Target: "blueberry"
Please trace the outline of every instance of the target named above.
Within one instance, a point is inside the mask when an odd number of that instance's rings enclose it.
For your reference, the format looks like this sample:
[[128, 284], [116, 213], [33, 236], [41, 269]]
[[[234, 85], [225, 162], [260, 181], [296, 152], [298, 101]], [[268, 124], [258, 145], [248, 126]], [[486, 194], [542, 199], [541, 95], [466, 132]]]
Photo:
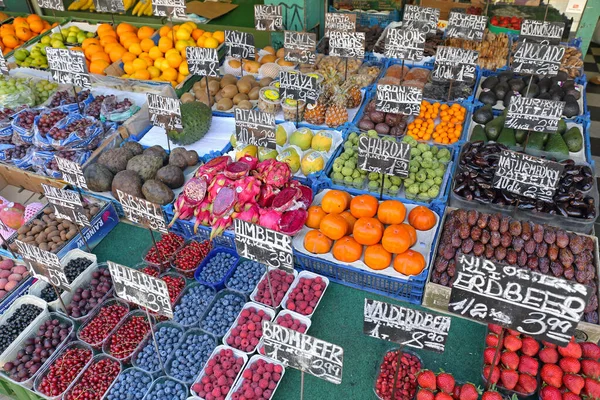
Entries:
[[247, 260], [240, 263], [233, 274], [226, 283], [227, 287], [244, 293], [248, 293], [252, 292], [258, 283], [265, 271], [265, 267], [264, 265], [254, 261]]
[[138, 400], [142, 399], [152, 384], [152, 380], [149, 374], [140, 371], [133, 368], [129, 368], [121, 373], [113, 386], [108, 393], [106, 399], [109, 400]]
[[216, 345], [214, 338], [199, 330], [188, 331], [188, 332], [180, 345], [172, 355], [167, 367], [168, 375], [187, 383], [191, 383], [198, 375], [214, 349]]
[[213, 304], [201, 323], [201, 328], [206, 331], [217, 336], [223, 336], [233, 323], [245, 303], [245, 299], [240, 295], [236, 295], [225, 292], [226, 293], [216, 300]]
[[[170, 354], [176, 347], [183, 333], [180, 329], [168, 325], [164, 325], [155, 331], [156, 342], [158, 346], [162, 362], [165, 363]], [[153, 340], [151, 338], [140, 352], [136, 356], [134, 361], [136, 366], [144, 370], [152, 373], [160, 370], [161, 366], [159, 358], [156, 353], [156, 346]]]
[[231, 254], [222, 252], [218, 252], [206, 262], [199, 276], [200, 280], [211, 284], [215, 284], [222, 281], [227, 273], [235, 263], [238, 258]]
[[175, 307], [173, 320], [178, 323], [186, 327], [194, 325], [199, 325], [200, 319], [208, 306], [214, 297], [214, 290], [208, 287], [201, 285], [190, 287], [181, 298], [179, 302]]
[[188, 396], [187, 388], [184, 385], [169, 378], [163, 378], [164, 380], [155, 383], [152, 389], [148, 393], [146, 399], [149, 400], [163, 400], [167, 399], [172, 400], [186, 400]]

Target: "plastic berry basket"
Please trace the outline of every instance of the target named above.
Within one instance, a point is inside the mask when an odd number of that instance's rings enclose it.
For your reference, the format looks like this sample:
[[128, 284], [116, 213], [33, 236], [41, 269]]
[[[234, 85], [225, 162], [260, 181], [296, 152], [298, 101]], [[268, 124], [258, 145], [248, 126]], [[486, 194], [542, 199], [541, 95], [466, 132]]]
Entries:
[[129, 363], [132, 356], [147, 336], [151, 335], [150, 328], [131, 353], [124, 357], [117, 357], [111, 354], [110, 350], [110, 346], [115, 335], [118, 330], [134, 316], [141, 316], [145, 318], [150, 324], [153, 324], [153, 320], [148, 321], [147, 314], [143, 311], [139, 310], [135, 310], [128, 313], [119, 323], [113, 330], [109, 336], [105, 340], [102, 347], [102, 352], [123, 363]]
[[[273, 268], [268, 268], [268, 271], [264, 274], [262, 279], [259, 282], [253, 291], [250, 296], [251, 301], [259, 304], [263, 304], [262, 302], [256, 299], [256, 297], [258, 293], [258, 287], [264, 279], [266, 286], [267, 284], [267, 278], [266, 274], [271, 271], [276, 270]], [[274, 309], [278, 309], [283, 303], [292, 287], [299, 273], [295, 270], [293, 270], [294, 280], [290, 285], [290, 286], [284, 295], [284, 296], [281, 301], [276, 307], [266, 306]], [[267, 290], [268, 290], [268, 286], [267, 285]]]
[[261, 355], [255, 354], [257, 355], [252, 356], [240, 374], [239, 377], [228, 394], [226, 400], [233, 400], [233, 394], [240, 388], [243, 383], [244, 379], [242, 376], [244, 371], [259, 360], [262, 360], [269, 363], [281, 366], [282, 370], [280, 378], [275, 388], [272, 392], [271, 398], [273, 398], [285, 374], [285, 365], [280, 362], [266, 357]]
[[219, 345], [215, 347], [215, 348], [202, 369], [200, 373], [193, 383], [190, 387], [190, 393], [198, 399], [207, 400], [197, 394], [193, 389], [194, 384], [201, 381], [204, 376], [205, 376], [206, 372], [205, 373], [206, 366], [210, 360], [222, 350], [231, 350], [236, 360], [242, 357], [243, 361], [242, 368], [241, 366], [240, 370], [233, 381], [232, 387], [230, 389], [234, 387], [242, 372], [248, 360], [247, 354], [229, 346], [225, 345]]
[[4, 325], [6, 321], [9, 318], [18, 311], [21, 306], [28, 304], [34, 305], [42, 309], [41, 311], [29, 324], [0, 355], [0, 360], [5, 360], [8, 353], [9, 355], [14, 347], [19, 347], [25, 338], [29, 336], [31, 331], [36, 332], [39, 327], [50, 315], [50, 313], [47, 307], [47, 303], [43, 300], [30, 295], [24, 295], [13, 302], [5, 313], [0, 318], [0, 326]]
[[[131, 364], [138, 369], [150, 375], [154, 379], [158, 378], [159, 376], [164, 375], [164, 371], [161, 371], [161, 369], [155, 370], [148, 370], [143, 367], [139, 365], [137, 358], [144, 348], [149, 344], [154, 346], [154, 342], [153, 340], [152, 333], [149, 334], [151, 335], [147, 335], [133, 353], [131, 357]], [[178, 342], [173, 349], [174, 350], [178, 348], [184, 333], [185, 329], [180, 325], [176, 323], [168, 321], [157, 323], [153, 328], [155, 335], [163, 327], [170, 327], [178, 329], [182, 334]], [[164, 366], [166, 364], [167, 358], [161, 360]]]
[[[215, 288], [217, 291], [225, 288], [225, 283], [229, 278], [232, 274], [235, 269], [237, 262], [239, 259], [237, 252], [233, 249], [222, 247], [216, 247], [211, 250], [200, 264], [200, 265], [196, 270], [194, 277], [199, 283]], [[211, 282], [207, 282], [201, 279], [200, 276], [202, 272], [210, 260], [219, 253], [224, 253], [229, 254], [235, 257], [235, 261], [220, 281], [212, 283]]]
[[92, 360], [81, 372], [78, 376], [71, 384], [64, 393], [63, 399], [67, 400], [70, 393], [77, 385], [81, 380], [87, 370], [100, 361], [104, 359], [109, 359], [114, 361], [118, 363], [119, 367], [119, 374], [116, 375], [113, 380], [107, 388], [107, 390], [99, 397], [102, 398], [112, 385], [116, 380], [123, 369], [123, 363], [111, 356], [103, 353], [95, 355]]
[[153, 390], [156, 388], [157, 384], [162, 383], [167, 381], [171, 381], [182, 385], [185, 387], [189, 386], [182, 382], [182, 381], [166, 376], [162, 376], [153, 381], [150, 387], [142, 399], [142, 400], [146, 400], [148, 399], [150, 394], [152, 394]]
[[[124, 373], [131, 370], [132, 371], [140, 372], [141, 373], [152, 379], [151, 375], [139, 368], [134, 367], [130, 367], [122, 371], [121, 372], [117, 377], [111, 384], [107, 390], [102, 397], [102, 400], [107, 400], [110, 393], [113, 388], [117, 383], [120, 376]], [[150, 387], [149, 385], [148, 389], [149, 391]]]
[[192, 288], [201, 286], [212, 291], [212, 297], [207, 301], [205, 306], [197, 320], [195, 324], [184, 324], [180, 322], [173, 320], [179, 324], [185, 329], [193, 327], [199, 327], [202, 318], [207, 310], [209, 309], [213, 302], [217, 293], [213, 287], [202, 284], [198, 282], [193, 282], [193, 283], [186, 285], [178, 298], [177, 302], [173, 306], [174, 313], [176, 307], [182, 304], [182, 300], [192, 289]]
[[235, 291], [227, 290], [223, 290], [218, 292], [212, 302], [206, 310], [200, 321], [200, 328], [206, 332], [212, 334], [218, 338], [220, 338], [228, 331], [226, 330], [218, 335], [212, 333], [205, 329], [205, 321], [210, 312], [217, 304], [220, 298], [228, 294], [231, 294], [240, 298], [245, 302], [247, 302], [247, 296], [241, 293]]
[[[156, 263], [148, 260], [146, 258], [149, 252], [154, 248], [154, 244], [150, 245], [144, 252], [142, 257], [142, 261], [148, 265], [150, 265], [158, 267], [162, 273], [168, 269], [168, 268], [172, 267], [172, 262], [174, 258], [176, 252], [180, 250], [185, 244], [185, 240], [184, 238], [182, 245], [179, 246], [173, 253], [160, 263]], [[157, 240], [156, 243], [163, 239], [161, 235], [161, 239]], [[183, 236], [172, 233], [181, 237], [183, 240]]]
[[[272, 321], [276, 324], [280, 316], [284, 316], [289, 315], [294, 319], [305, 325], [306, 329], [304, 333], [308, 332], [312, 323], [312, 320], [305, 316], [289, 310], [281, 309]], [[258, 354], [265, 355], [263, 347], [264, 347], [264, 341], [262, 337], [261, 337], [257, 350]]]
[[[330, 282], [328, 278], [324, 276], [307, 271], [301, 271], [296, 277], [290, 288], [283, 299], [281, 304], [284, 310], [294, 311], [287, 308], [286, 304], [290, 294], [299, 283], [301, 278], [305, 278], [312, 279], [319, 277], [325, 282], [325, 286], [319, 299], [313, 310], [310, 314], [304, 316], [310, 318], [313, 316], [325, 294]], [[305, 315], [296, 311], [295, 312], [301, 315]]]
[[[222, 344], [227, 346], [234, 347], [227, 343], [227, 340], [231, 335], [232, 330], [236, 327], [241, 316], [242, 311], [248, 309], [253, 308], [257, 311], [261, 310], [265, 312], [265, 313], [269, 315], [269, 321], [274, 321], [275, 314], [274, 310], [266, 306], [253, 302], [247, 302], [243, 307], [236, 319], [225, 335], [222, 339]], [[253, 351], [246, 352], [242, 350], [237, 349], [243, 352], [248, 355], [250, 355], [254, 353], [260, 344], [260, 339], [257, 345], [251, 350]]]
[[[182, 381], [172, 376], [172, 364], [176, 357], [176, 352], [185, 342], [187, 338], [193, 335], [200, 336], [207, 335], [211, 341], [211, 345], [213, 349], [202, 365], [203, 368], [204, 366], [212, 354], [212, 352], [217, 345], [217, 340], [214, 335], [199, 328], [193, 328], [186, 331], [180, 339], [179, 343], [175, 350], [171, 354], [168, 358], [165, 364], [165, 372], [168, 377], [174, 380]], [[197, 375], [189, 381], [186, 381], [185, 384], [188, 388], [196, 379]]]
[[243, 291], [232, 287], [231, 288], [229, 283], [230, 279], [234, 276], [239, 266], [246, 262], [252, 262], [254, 261], [244, 258], [240, 258], [235, 265], [235, 266], [231, 274], [228, 278], [225, 284], [225, 286], [227, 289], [236, 291], [244, 293], [248, 295], [252, 293], [264, 277], [266, 273], [266, 269], [267, 269], [265, 265], [261, 264], [263, 267], [263, 272], [260, 278], [257, 282], [257, 283], [252, 290], [248, 291]]
[[[130, 308], [129, 303], [123, 300], [115, 298], [111, 298], [102, 303], [99, 307], [89, 314], [88, 318], [85, 321], [77, 330], [77, 339], [87, 344], [96, 351], [101, 351], [103, 345], [106, 340], [114, 331], [114, 330], [119, 324], [127, 315], [131, 311]], [[113, 305], [118, 304], [126, 308], [127, 312], [119, 322], [114, 328], [110, 330], [106, 336], [102, 341], [95, 343], [89, 343], [85, 340], [81, 338], [80, 333], [94, 318], [98, 316], [102, 309], [109, 306]]]
[[173, 258], [171, 262], [172, 269], [179, 274], [182, 275], [188, 279], [194, 279], [195, 272], [198, 268], [202, 262], [208, 255], [208, 254], [203, 258], [199, 261], [195, 268], [188, 270], [182, 269], [177, 267], [175, 263], [177, 257], [180, 253], [184, 251], [187, 246], [194, 242], [201, 244], [206, 240], [198, 236], [193, 236], [185, 241], [183, 246], [178, 250], [174, 253]]
[[[384, 360], [386, 355], [391, 352], [395, 353], [401, 349], [395, 346], [392, 346], [386, 350], [382, 357], [380, 362], [376, 365], [375, 372], [375, 378], [373, 388], [376, 397], [380, 400], [391, 400], [391, 393], [389, 397], [382, 397], [377, 391], [377, 380], [381, 372], [380, 368]], [[423, 369], [424, 365], [422, 358], [416, 353], [410, 350], [402, 349], [402, 354], [407, 353], [417, 358], [421, 365]], [[418, 391], [418, 385], [417, 388]]]

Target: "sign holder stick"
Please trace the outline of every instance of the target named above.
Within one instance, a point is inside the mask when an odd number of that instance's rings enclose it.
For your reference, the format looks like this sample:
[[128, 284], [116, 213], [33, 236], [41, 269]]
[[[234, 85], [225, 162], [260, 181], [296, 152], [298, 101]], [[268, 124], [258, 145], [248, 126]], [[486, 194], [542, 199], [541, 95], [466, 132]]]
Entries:
[[380, 190], [379, 200], [381, 201], [383, 200], [382, 198], [385, 182], [386, 176], [388, 176], [384, 173], [381, 174], [383, 175], [382, 182]]
[[453, 86], [454, 80], [452, 80], [454, 79], [450, 80], [449, 90], [448, 93], [447, 102], [450, 102], [451, 95], [451, 91]]
[[[59, 29], [59, 33], [60, 31], [61, 37], [63, 35], [61, 27], [61, 26], [60, 22], [57, 26]], [[55, 11], [56, 10], [52, 9], [53, 18], [55, 19], [57, 18], [55, 12]]]
[[243, 58], [240, 54], [240, 77], [241, 77], [245, 76], [243, 74]]
[[162, 372], [165, 372], [165, 368], [160, 353], [154, 330], [152, 325], [151, 318], [151, 317], [147, 308], [143, 307], [145, 309], [148, 320], [148, 324], [149, 324], [155, 347], [156, 353], [160, 363]]
[[164, 260], [160, 251], [155, 240], [155, 238], [151, 229], [149, 227], [148, 230], [152, 239], [154, 247], [156, 250], [158, 256], [161, 263], [161, 266], [165, 264]]
[[347, 79], [347, 73], [348, 61], [348, 57], [345, 57], [345, 68], [344, 81], [348, 80]]
[[304, 376], [305, 378], [304, 370], [301, 370], [301, 378], [300, 395], [300, 400], [303, 400], [304, 398]]
[[[501, 347], [499, 344], [496, 348], [490, 369], [490, 372], [487, 377], [484, 377], [486, 381], [486, 390], [490, 390], [489, 389], [492, 385], [491, 380], [495, 365], [500, 353]], [[501, 333], [500, 332], [498, 343], [502, 343], [506, 330], [505, 328], [502, 328]]]
[[92, 253], [92, 251], [86, 239], [84, 234], [82, 232], [78, 223], [75, 223], [76, 227], [76, 228], [84, 243], [86, 247], [88, 253]]
[[273, 308], [277, 308], [275, 306], [275, 301], [271, 283], [269, 271], [269, 267], [267, 266], [266, 265], [267, 270], [266, 277], [267, 277], [267, 281], [271, 298]]
[[206, 82], [207, 98], [209, 108], [212, 108], [210, 96], [209, 83], [209, 79], [208, 75], [205, 76]]
[[396, 395], [395, 397], [397, 387], [397, 383], [399, 372], [402, 354], [403, 354], [403, 345], [400, 345], [400, 347], [398, 351], [397, 364], [396, 369], [394, 375], [393, 385], [391, 399], [395, 399]]
[[57, 297], [66, 313], [67, 312], [67, 308], [62, 299], [60, 295], [56, 286], [51, 282], [48, 283], [53, 287], [53, 288]]
[[74, 94], [75, 96], [75, 101], [78, 107], [79, 112], [83, 115], [83, 112], [82, 107], [78, 99], [78, 94], [75, 85], [72, 85]]
[[299, 121], [299, 100], [296, 100], [296, 129], [298, 129]]

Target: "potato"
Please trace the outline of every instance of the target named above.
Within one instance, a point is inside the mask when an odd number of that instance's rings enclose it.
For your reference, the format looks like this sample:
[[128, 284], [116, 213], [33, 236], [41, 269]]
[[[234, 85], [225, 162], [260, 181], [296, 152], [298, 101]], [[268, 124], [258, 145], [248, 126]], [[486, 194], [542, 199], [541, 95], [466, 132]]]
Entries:
[[244, 93], [239, 93], [233, 97], [233, 104], [236, 105], [238, 105], [241, 101], [250, 99], [249, 98], [248, 95]]
[[221, 90], [221, 94], [223, 98], [227, 98], [232, 99], [237, 93], [238, 95], [238, 89], [236, 85], [228, 85]]
[[233, 106], [233, 101], [229, 98], [222, 98], [217, 104], [217, 110], [224, 111], [226, 111], [232, 108]]

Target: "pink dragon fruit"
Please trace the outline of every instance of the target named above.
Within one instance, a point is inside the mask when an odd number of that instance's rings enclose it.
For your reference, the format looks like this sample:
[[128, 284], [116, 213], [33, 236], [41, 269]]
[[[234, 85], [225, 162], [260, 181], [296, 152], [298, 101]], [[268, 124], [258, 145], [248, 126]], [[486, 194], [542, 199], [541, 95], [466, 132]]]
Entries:
[[302, 194], [301, 198], [297, 200], [303, 207], [303, 208], [307, 209], [311, 206], [313, 199], [313, 193], [312, 189], [304, 185], [300, 185], [299, 188], [301, 190]]
[[204, 164], [199, 167], [195, 175], [197, 177], [205, 177], [207, 182], [211, 182], [212, 180], [219, 172], [224, 170], [227, 165], [231, 162], [231, 158], [228, 156], [221, 156], [215, 158]]
[[185, 197], [182, 192], [178, 197], [174, 203], [174, 216], [168, 225], [169, 228], [174, 224], [177, 219], [185, 220], [189, 220], [194, 214], [194, 208], [185, 201]]
[[212, 202], [218, 193], [223, 187], [230, 186], [234, 185], [234, 181], [233, 181], [228, 178], [223, 174], [217, 174], [213, 179], [207, 189], [208, 197]]
[[259, 207], [255, 204], [251, 204], [247, 203], [242, 209], [241, 212], [235, 214], [234, 217], [241, 220], [252, 223], [258, 223], [260, 215], [260, 211]]
[[291, 176], [291, 171], [287, 163], [278, 161], [274, 159], [268, 159], [261, 162], [257, 165], [255, 175], [262, 181], [267, 184], [277, 188], [283, 187], [289, 180]]
[[215, 197], [212, 202], [212, 214], [216, 217], [220, 217], [232, 211], [235, 205], [237, 198], [237, 194], [235, 190], [232, 186], [225, 186], [219, 191]]
[[233, 224], [233, 215], [232, 213], [219, 217], [214, 217], [211, 221], [211, 227], [212, 225], [211, 233], [209, 239], [212, 240], [216, 237], [221, 235], [225, 230]]
[[300, 199], [302, 196], [302, 192], [300, 189], [292, 187], [288, 187], [283, 189], [274, 197], [272, 201], [271, 206], [275, 211], [279, 212], [283, 212], [289, 210], [296, 204], [296, 200]]
[[206, 193], [206, 182], [204, 178], [193, 178], [186, 183], [181, 194], [178, 197], [174, 204], [174, 216], [168, 226], [171, 227], [177, 219], [188, 220], [194, 215], [194, 208], [204, 200]]
[[249, 166], [249, 170], [254, 170], [256, 167], [258, 163], [258, 159], [249, 155], [245, 155], [238, 160], [238, 162], [247, 164]]
[[279, 231], [288, 235], [294, 235], [300, 231], [304, 225], [306, 220], [308, 216], [308, 212], [303, 209], [296, 209], [298, 210], [287, 211], [282, 214], [278, 222], [278, 229]]
[[223, 172], [226, 177], [232, 180], [237, 180], [242, 178], [248, 175], [250, 169], [248, 164], [243, 162], [235, 162], [227, 165]]
[[274, 188], [270, 185], [264, 184], [260, 188], [260, 193], [257, 200], [258, 205], [263, 208], [267, 208], [271, 206], [272, 202], [276, 195], [279, 191], [279, 189]]
[[196, 235], [199, 225], [208, 226], [211, 218], [211, 204], [206, 197], [203, 202], [197, 206], [194, 210], [194, 215], [196, 219], [194, 225], [194, 232]]
[[235, 182], [235, 189], [237, 193], [237, 207], [239, 208], [243, 206], [248, 203], [256, 203], [258, 197], [261, 191], [261, 182], [256, 178], [252, 176], [247, 176], [243, 179], [239, 180]]
[[264, 227], [272, 230], [279, 231], [279, 221], [282, 215], [282, 214], [272, 209], [261, 209], [260, 211], [259, 224]]

